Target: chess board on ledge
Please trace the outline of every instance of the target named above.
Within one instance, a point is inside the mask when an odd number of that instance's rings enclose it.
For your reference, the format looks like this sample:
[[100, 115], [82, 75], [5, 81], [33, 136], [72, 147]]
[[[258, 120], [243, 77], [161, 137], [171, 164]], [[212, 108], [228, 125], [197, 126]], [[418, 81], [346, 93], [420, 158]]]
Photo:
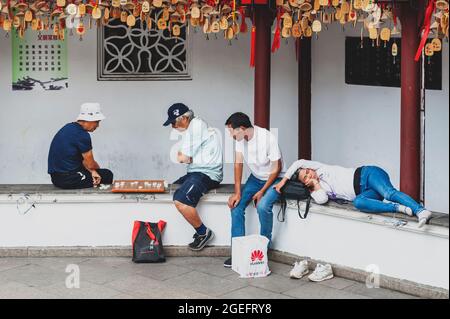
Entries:
[[115, 180], [113, 183], [112, 192], [117, 193], [165, 193], [165, 180]]

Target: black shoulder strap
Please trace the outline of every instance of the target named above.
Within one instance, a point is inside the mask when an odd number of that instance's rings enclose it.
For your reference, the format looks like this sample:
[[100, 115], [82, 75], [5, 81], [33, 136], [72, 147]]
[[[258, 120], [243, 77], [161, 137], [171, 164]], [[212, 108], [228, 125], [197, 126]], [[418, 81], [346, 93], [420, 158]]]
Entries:
[[311, 196], [309, 196], [306, 203], [306, 206], [304, 215], [301, 214], [300, 203], [300, 201], [297, 201], [298, 209], [298, 214], [301, 220], [302, 219], [306, 219], [309, 212], [311, 200]]
[[283, 196], [281, 196], [280, 201], [280, 209], [278, 213], [277, 218], [279, 222], [284, 222], [285, 220], [285, 215], [287, 206], [287, 202], [285, 197]]

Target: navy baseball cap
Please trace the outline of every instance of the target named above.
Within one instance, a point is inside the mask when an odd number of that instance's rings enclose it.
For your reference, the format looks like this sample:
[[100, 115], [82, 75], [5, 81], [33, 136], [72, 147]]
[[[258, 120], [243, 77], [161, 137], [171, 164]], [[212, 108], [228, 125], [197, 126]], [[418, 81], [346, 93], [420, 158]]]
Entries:
[[189, 109], [185, 104], [181, 103], [174, 103], [168, 110], [168, 117], [167, 121], [163, 124], [163, 126], [167, 126], [174, 123], [176, 119], [177, 118], [182, 115], [189, 111]]

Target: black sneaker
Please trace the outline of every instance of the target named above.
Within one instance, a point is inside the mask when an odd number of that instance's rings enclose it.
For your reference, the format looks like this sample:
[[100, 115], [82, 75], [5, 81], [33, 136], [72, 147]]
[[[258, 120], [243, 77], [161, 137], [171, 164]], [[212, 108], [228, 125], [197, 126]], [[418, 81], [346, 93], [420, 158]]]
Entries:
[[223, 264], [225, 268], [231, 268], [232, 266], [232, 258], [227, 258], [229, 259], [225, 260], [224, 264]]
[[197, 251], [202, 250], [206, 245], [214, 236], [214, 234], [212, 230], [208, 229], [207, 230], [205, 235], [200, 235], [196, 233], [193, 235], [194, 241], [188, 245], [191, 250]]

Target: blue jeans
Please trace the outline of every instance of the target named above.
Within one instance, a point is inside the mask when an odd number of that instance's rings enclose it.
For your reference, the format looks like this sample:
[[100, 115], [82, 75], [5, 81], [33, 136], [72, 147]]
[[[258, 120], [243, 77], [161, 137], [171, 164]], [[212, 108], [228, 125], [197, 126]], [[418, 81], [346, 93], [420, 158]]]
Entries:
[[[262, 189], [266, 182], [257, 178], [252, 175], [250, 175], [242, 191], [241, 200], [235, 208], [231, 210], [232, 222], [232, 227], [231, 232], [233, 237], [245, 236], [245, 210], [252, 200], [252, 198], [256, 193]], [[272, 210], [275, 202], [279, 201], [280, 195], [272, 186], [280, 181], [278, 178], [269, 188], [261, 199], [257, 206], [257, 211], [260, 223], [260, 234], [266, 237], [271, 241], [273, 224], [273, 214]]]
[[[356, 208], [362, 211], [371, 213], [384, 212], [397, 212], [399, 204], [406, 206], [412, 209], [414, 215], [426, 209], [408, 195], [394, 188], [387, 173], [381, 168], [374, 166], [363, 166], [361, 173], [361, 180], [360, 182], [361, 192], [355, 199], [353, 203]], [[383, 202], [383, 199], [390, 201], [389, 203]]]

